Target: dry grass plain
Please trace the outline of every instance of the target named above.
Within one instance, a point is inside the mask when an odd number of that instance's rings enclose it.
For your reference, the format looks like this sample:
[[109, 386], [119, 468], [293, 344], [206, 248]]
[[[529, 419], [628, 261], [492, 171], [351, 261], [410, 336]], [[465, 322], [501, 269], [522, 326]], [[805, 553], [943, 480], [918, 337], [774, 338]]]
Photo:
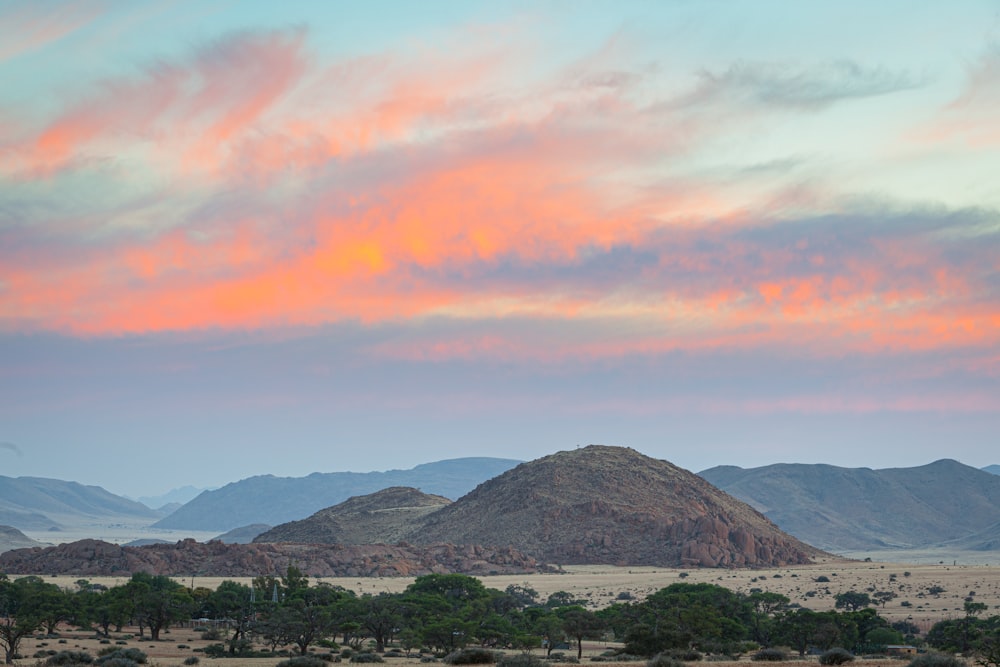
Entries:
[[[878, 611], [889, 620], [910, 619], [925, 632], [938, 620], [962, 616], [964, 599], [973, 591], [975, 600], [987, 604], [990, 614], [1000, 614], [1000, 567], [975, 565], [917, 564], [895, 564], [831, 559], [811, 565], [760, 570], [676, 569], [646, 567], [566, 566], [561, 574], [495, 576], [481, 578], [486, 586], [502, 590], [511, 584], [527, 585], [535, 589], [543, 598], [557, 591], [566, 591], [595, 609], [611, 604], [624, 592], [637, 600], [675, 582], [708, 582], [746, 593], [755, 588], [784, 594], [794, 602], [816, 610], [834, 609], [836, 593], [851, 591], [893, 590], [898, 595]], [[201, 655], [192, 649], [211, 643], [200, 639], [200, 635], [187, 628], [172, 628], [159, 643], [128, 638], [128, 644], [146, 652], [157, 666], [181, 665], [186, 657]], [[19, 664], [34, 665], [39, 660], [31, 657], [39, 650], [83, 649], [95, 655], [102, 646], [88, 633], [68, 633], [63, 636], [65, 644], [53, 639], [25, 641], [21, 653], [26, 656]], [[413, 578], [320, 578], [323, 582], [342, 586], [358, 593], [401, 592]], [[270, 667], [279, 659], [247, 660], [225, 659], [211, 660], [202, 656], [201, 664], [216, 667], [233, 667], [251, 664], [260, 667]], [[223, 578], [176, 578], [186, 586], [216, 587]], [[46, 577], [46, 581], [72, 588], [77, 577]], [[111, 586], [125, 584], [125, 578], [102, 577], [89, 580]], [[861, 666], [902, 665], [898, 660], [852, 663]], [[596, 642], [585, 647], [589, 655], [599, 654], [608, 647]], [[390, 659], [389, 663], [419, 664], [418, 660]], [[932, 595], [927, 591], [934, 586], [944, 591]], [[816, 582], [819, 577], [826, 577], [830, 582]]]

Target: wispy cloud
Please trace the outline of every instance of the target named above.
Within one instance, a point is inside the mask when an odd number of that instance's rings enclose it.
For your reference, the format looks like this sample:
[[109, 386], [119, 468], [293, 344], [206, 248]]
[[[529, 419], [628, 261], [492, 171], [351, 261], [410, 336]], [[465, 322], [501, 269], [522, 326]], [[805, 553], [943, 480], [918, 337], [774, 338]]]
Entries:
[[701, 84], [684, 103], [701, 105], [713, 100], [801, 110], [819, 110], [840, 102], [889, 94], [915, 88], [924, 84], [924, 80], [905, 71], [894, 71], [884, 67], [867, 67], [848, 60], [841, 60], [809, 66], [799, 66], [780, 63], [739, 62], [720, 72], [704, 71], [700, 74]]
[[[514, 86], [509, 76], [518, 59], [503, 42], [466, 45], [469, 57], [458, 61], [442, 50], [376, 54], [325, 64], [310, 53], [306, 29], [229, 34], [134, 76], [103, 80], [21, 141], [9, 172], [26, 195], [8, 199], [0, 280], [0, 309], [7, 329], [67, 331], [90, 335], [169, 331], [421, 321], [430, 318], [484, 323], [469, 339], [413, 340], [380, 353], [427, 359], [489, 354], [522, 358], [601, 357], [732, 347], [803, 345], [818, 355], [997, 344], [1000, 328], [992, 299], [998, 238], [992, 211], [927, 211], [918, 206], [857, 204], [821, 183], [805, 188], [795, 173], [801, 160], [770, 161], [765, 183], [748, 197], [737, 182], [758, 176], [737, 163], [730, 179], [706, 179], [685, 169], [690, 158], [725, 135], [746, 130], [740, 105], [758, 108], [755, 124], [772, 122], [768, 109], [810, 111], [919, 86], [910, 74], [843, 61], [809, 68], [740, 63], [716, 74], [702, 73], [690, 88], [654, 86], [655, 68], [626, 68], [604, 49], [542, 79]], [[575, 338], [496, 336], [485, 331], [496, 318], [587, 323]], [[58, 207], [51, 193], [95, 174], [106, 193]]]
[[7, 442], [0, 442], [0, 450], [11, 452], [19, 457], [23, 457], [23, 452], [18, 446], [13, 443]]

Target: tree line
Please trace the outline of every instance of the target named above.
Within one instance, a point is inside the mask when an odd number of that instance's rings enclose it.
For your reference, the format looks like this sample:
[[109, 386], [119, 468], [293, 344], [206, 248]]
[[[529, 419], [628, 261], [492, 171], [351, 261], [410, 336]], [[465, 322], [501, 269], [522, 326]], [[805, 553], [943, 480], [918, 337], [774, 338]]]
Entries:
[[60, 623], [91, 629], [105, 637], [129, 625], [154, 641], [174, 623], [194, 620], [206, 625], [220, 640], [208, 654], [252, 657], [265, 647], [270, 654], [287, 647], [304, 656], [316, 647], [372, 648], [381, 653], [390, 645], [409, 651], [422, 648], [444, 653], [469, 646], [521, 650], [575, 647], [580, 659], [583, 640], [600, 639], [622, 643], [624, 653], [648, 657], [667, 652], [695, 652], [736, 656], [769, 646], [788, 647], [799, 653], [842, 647], [855, 653], [877, 652], [887, 645], [924, 641], [933, 648], [988, 656], [1000, 636], [1000, 616], [982, 617], [986, 606], [967, 601], [965, 618], [938, 622], [922, 641], [915, 626], [905, 621], [890, 623], [869, 606], [876, 601], [853, 591], [837, 596], [837, 611], [815, 611], [793, 604], [783, 595], [756, 589], [746, 594], [708, 583], [675, 583], [637, 602], [624, 593], [612, 604], [595, 612], [563, 591], [543, 599], [529, 586], [512, 585], [503, 591], [486, 587], [479, 579], [459, 574], [433, 574], [419, 577], [401, 593], [359, 594], [341, 587], [311, 580], [292, 565], [282, 577], [258, 577], [249, 585], [227, 580], [215, 589], [187, 587], [168, 577], [136, 572], [125, 584], [108, 588], [81, 580], [69, 591], [33, 575], [12, 580], [0, 574], [0, 642], [10, 665], [22, 639], [37, 632], [54, 633]]

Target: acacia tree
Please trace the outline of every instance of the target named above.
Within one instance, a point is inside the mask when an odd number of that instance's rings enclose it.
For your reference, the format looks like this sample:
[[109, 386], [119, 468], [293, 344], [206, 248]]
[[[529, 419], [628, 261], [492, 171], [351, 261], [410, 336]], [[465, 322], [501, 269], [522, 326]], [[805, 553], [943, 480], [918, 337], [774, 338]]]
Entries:
[[562, 620], [562, 626], [565, 634], [576, 640], [578, 648], [577, 660], [582, 660], [582, 640], [598, 638], [605, 626], [604, 621], [593, 613], [579, 606], [561, 608], [558, 613]]
[[871, 597], [866, 593], [853, 591], [849, 591], [835, 595], [835, 607], [839, 609], [843, 608], [849, 611], [857, 611], [871, 605], [872, 601]]
[[189, 616], [194, 602], [184, 586], [163, 575], [153, 575], [142, 572], [133, 575], [126, 588], [132, 587], [132, 595], [128, 596], [135, 602], [134, 613], [137, 621], [149, 627], [151, 640], [158, 641], [161, 630], [168, 628], [171, 623]]
[[5, 654], [5, 664], [12, 665], [22, 638], [30, 635], [43, 625], [42, 615], [33, 603], [31, 585], [23, 579], [11, 581], [4, 575], [0, 573], [0, 646], [3, 646]]

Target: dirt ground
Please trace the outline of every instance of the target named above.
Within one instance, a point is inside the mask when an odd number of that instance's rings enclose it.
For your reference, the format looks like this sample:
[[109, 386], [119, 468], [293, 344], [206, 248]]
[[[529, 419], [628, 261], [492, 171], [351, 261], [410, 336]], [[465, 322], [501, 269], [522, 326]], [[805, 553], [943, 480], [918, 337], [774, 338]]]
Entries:
[[[21, 667], [33, 667], [42, 665], [46, 652], [67, 650], [85, 651], [94, 656], [109, 646], [117, 648], [136, 648], [147, 654], [149, 667], [182, 667], [186, 659], [196, 655], [199, 659], [199, 667], [272, 667], [286, 656], [270, 658], [208, 658], [196, 650], [214, 642], [200, 639], [200, 632], [188, 627], [175, 627], [162, 633], [160, 641], [154, 642], [134, 636], [137, 628], [125, 628], [123, 633], [112, 633], [110, 644], [101, 644], [92, 632], [81, 632], [66, 628], [60, 628], [59, 638], [28, 638], [22, 642], [20, 652], [25, 657], [14, 662]], [[878, 660], [854, 660], [851, 667], [905, 667], [907, 662], [889, 658]], [[582, 664], [591, 664], [589, 659], [615, 647], [604, 642], [585, 642]], [[385, 657], [386, 666], [421, 667], [425, 665], [415, 653], [412, 657]], [[701, 664], [723, 667], [759, 667], [764, 663], [744, 661], [706, 662]], [[811, 656], [801, 660], [794, 658], [787, 662], [793, 665], [818, 665], [817, 657]], [[617, 663], [599, 663], [623, 666], [644, 667], [645, 661]], [[562, 653], [575, 658], [575, 647]], [[545, 654], [540, 648], [531, 652], [539, 658]], [[572, 664], [553, 661], [545, 663], [554, 666]], [[688, 663], [693, 666], [700, 663]]]

